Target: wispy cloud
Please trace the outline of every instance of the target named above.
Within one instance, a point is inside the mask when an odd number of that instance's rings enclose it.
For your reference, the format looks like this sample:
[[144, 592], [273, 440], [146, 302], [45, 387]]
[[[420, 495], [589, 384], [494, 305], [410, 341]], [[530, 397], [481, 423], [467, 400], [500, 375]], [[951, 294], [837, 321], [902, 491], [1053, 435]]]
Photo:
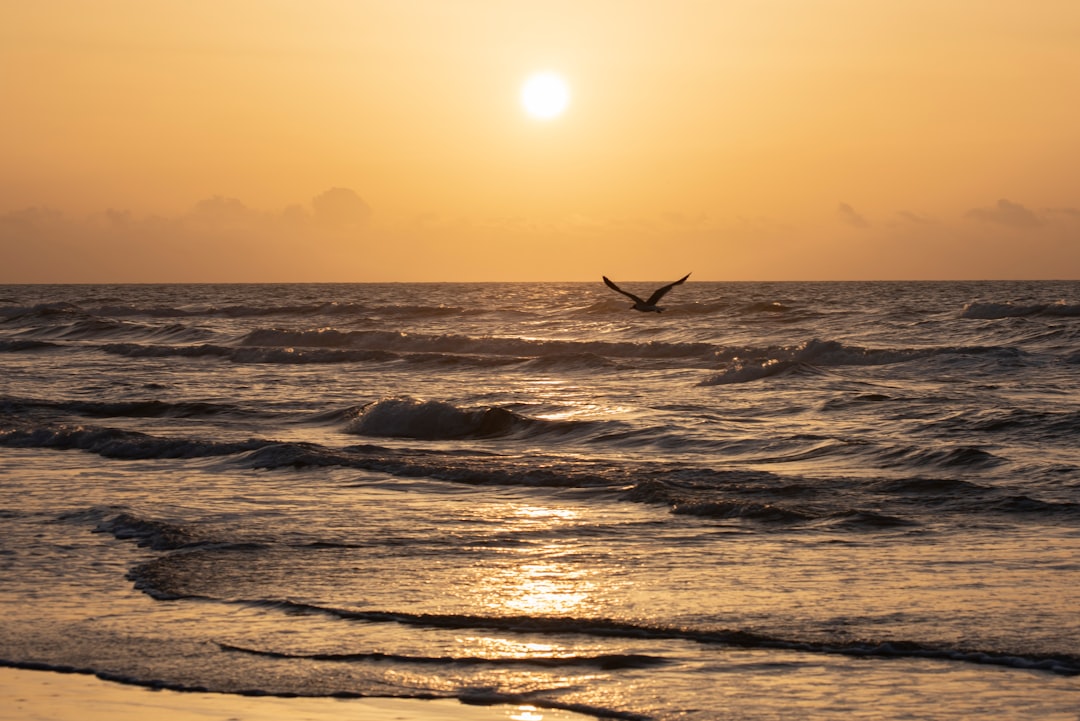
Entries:
[[1030, 228], [1042, 226], [1043, 222], [1036, 213], [1021, 204], [1004, 199], [1000, 199], [995, 206], [976, 208], [968, 211], [965, 216], [983, 222], [1017, 228]]
[[837, 211], [843, 222], [857, 228], [866, 228], [870, 227], [870, 223], [849, 204], [845, 202], [841, 202], [838, 206]]
[[0, 256], [7, 261], [0, 274], [20, 282], [59, 278], [66, 281], [107, 281], [138, 278], [177, 281], [199, 278], [247, 280], [272, 273], [280, 278], [286, 271], [299, 277], [332, 277], [355, 251], [357, 241], [370, 241], [372, 233], [367, 227], [372, 210], [354, 191], [336, 187], [312, 198], [309, 207], [294, 205], [276, 213], [253, 209], [239, 199], [217, 195], [198, 201], [188, 211], [167, 217], [137, 215], [128, 210], [112, 208], [89, 217], [73, 217], [53, 208], [32, 207], [0, 213]]
[[932, 225], [938, 223], [934, 219], [906, 210], [896, 212], [898, 217], [904, 222], [920, 225]]
[[315, 220], [322, 225], [339, 228], [355, 228], [367, 226], [372, 214], [372, 208], [355, 192], [349, 188], [334, 187], [313, 198], [312, 203], [312, 209]]
[[1055, 208], [1048, 208], [1046, 212], [1057, 215], [1062, 215], [1073, 220], [1080, 220], [1080, 209], [1071, 207], [1057, 207]]

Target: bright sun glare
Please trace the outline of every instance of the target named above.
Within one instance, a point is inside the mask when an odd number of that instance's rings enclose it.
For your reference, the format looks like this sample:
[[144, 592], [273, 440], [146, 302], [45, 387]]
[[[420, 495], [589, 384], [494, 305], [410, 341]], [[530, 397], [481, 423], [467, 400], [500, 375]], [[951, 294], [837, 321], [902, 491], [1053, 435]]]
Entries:
[[569, 102], [570, 94], [567, 84], [559, 75], [549, 72], [543, 72], [532, 75], [525, 81], [521, 91], [521, 101], [524, 108], [530, 116], [540, 119], [549, 119], [560, 115], [566, 108]]

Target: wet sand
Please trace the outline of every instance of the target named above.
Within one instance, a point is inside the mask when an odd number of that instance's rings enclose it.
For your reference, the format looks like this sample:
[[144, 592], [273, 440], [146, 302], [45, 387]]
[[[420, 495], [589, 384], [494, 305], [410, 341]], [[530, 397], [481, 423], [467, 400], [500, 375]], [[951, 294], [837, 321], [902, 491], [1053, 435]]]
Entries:
[[339, 721], [346, 719], [363, 719], [367, 721], [566, 721], [587, 718], [570, 712], [537, 709], [527, 706], [471, 706], [452, 700], [418, 700], [387, 698], [348, 699], [249, 697], [225, 694], [191, 693], [151, 689], [106, 681], [84, 674], [0, 668], [0, 697], [6, 701], [0, 706], [0, 721], [143, 721], [147, 719], [166, 719], [173, 721]]

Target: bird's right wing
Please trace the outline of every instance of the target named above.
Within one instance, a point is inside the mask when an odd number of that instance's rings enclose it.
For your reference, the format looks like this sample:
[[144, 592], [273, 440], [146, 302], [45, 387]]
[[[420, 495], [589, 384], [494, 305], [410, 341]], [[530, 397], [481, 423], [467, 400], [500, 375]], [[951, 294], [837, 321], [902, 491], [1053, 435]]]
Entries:
[[675, 286], [682, 284], [687, 280], [690, 274], [688, 273], [687, 275], [680, 279], [658, 289], [652, 294], [647, 302], [650, 305], [654, 305], [669, 291]]
[[613, 290], [630, 298], [637, 303], [643, 303], [642, 299], [635, 295], [621, 289], [613, 282], [605, 276], [603, 276], [603, 280], [606, 285]]

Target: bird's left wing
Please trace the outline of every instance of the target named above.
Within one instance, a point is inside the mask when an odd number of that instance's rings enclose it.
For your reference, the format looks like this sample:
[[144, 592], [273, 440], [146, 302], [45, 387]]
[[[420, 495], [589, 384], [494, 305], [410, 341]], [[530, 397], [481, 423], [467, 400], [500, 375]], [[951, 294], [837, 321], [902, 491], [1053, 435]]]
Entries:
[[635, 295], [619, 288], [615, 283], [605, 276], [603, 276], [603, 280], [606, 285], [613, 290], [630, 298], [637, 303], [643, 303], [642, 299]]

